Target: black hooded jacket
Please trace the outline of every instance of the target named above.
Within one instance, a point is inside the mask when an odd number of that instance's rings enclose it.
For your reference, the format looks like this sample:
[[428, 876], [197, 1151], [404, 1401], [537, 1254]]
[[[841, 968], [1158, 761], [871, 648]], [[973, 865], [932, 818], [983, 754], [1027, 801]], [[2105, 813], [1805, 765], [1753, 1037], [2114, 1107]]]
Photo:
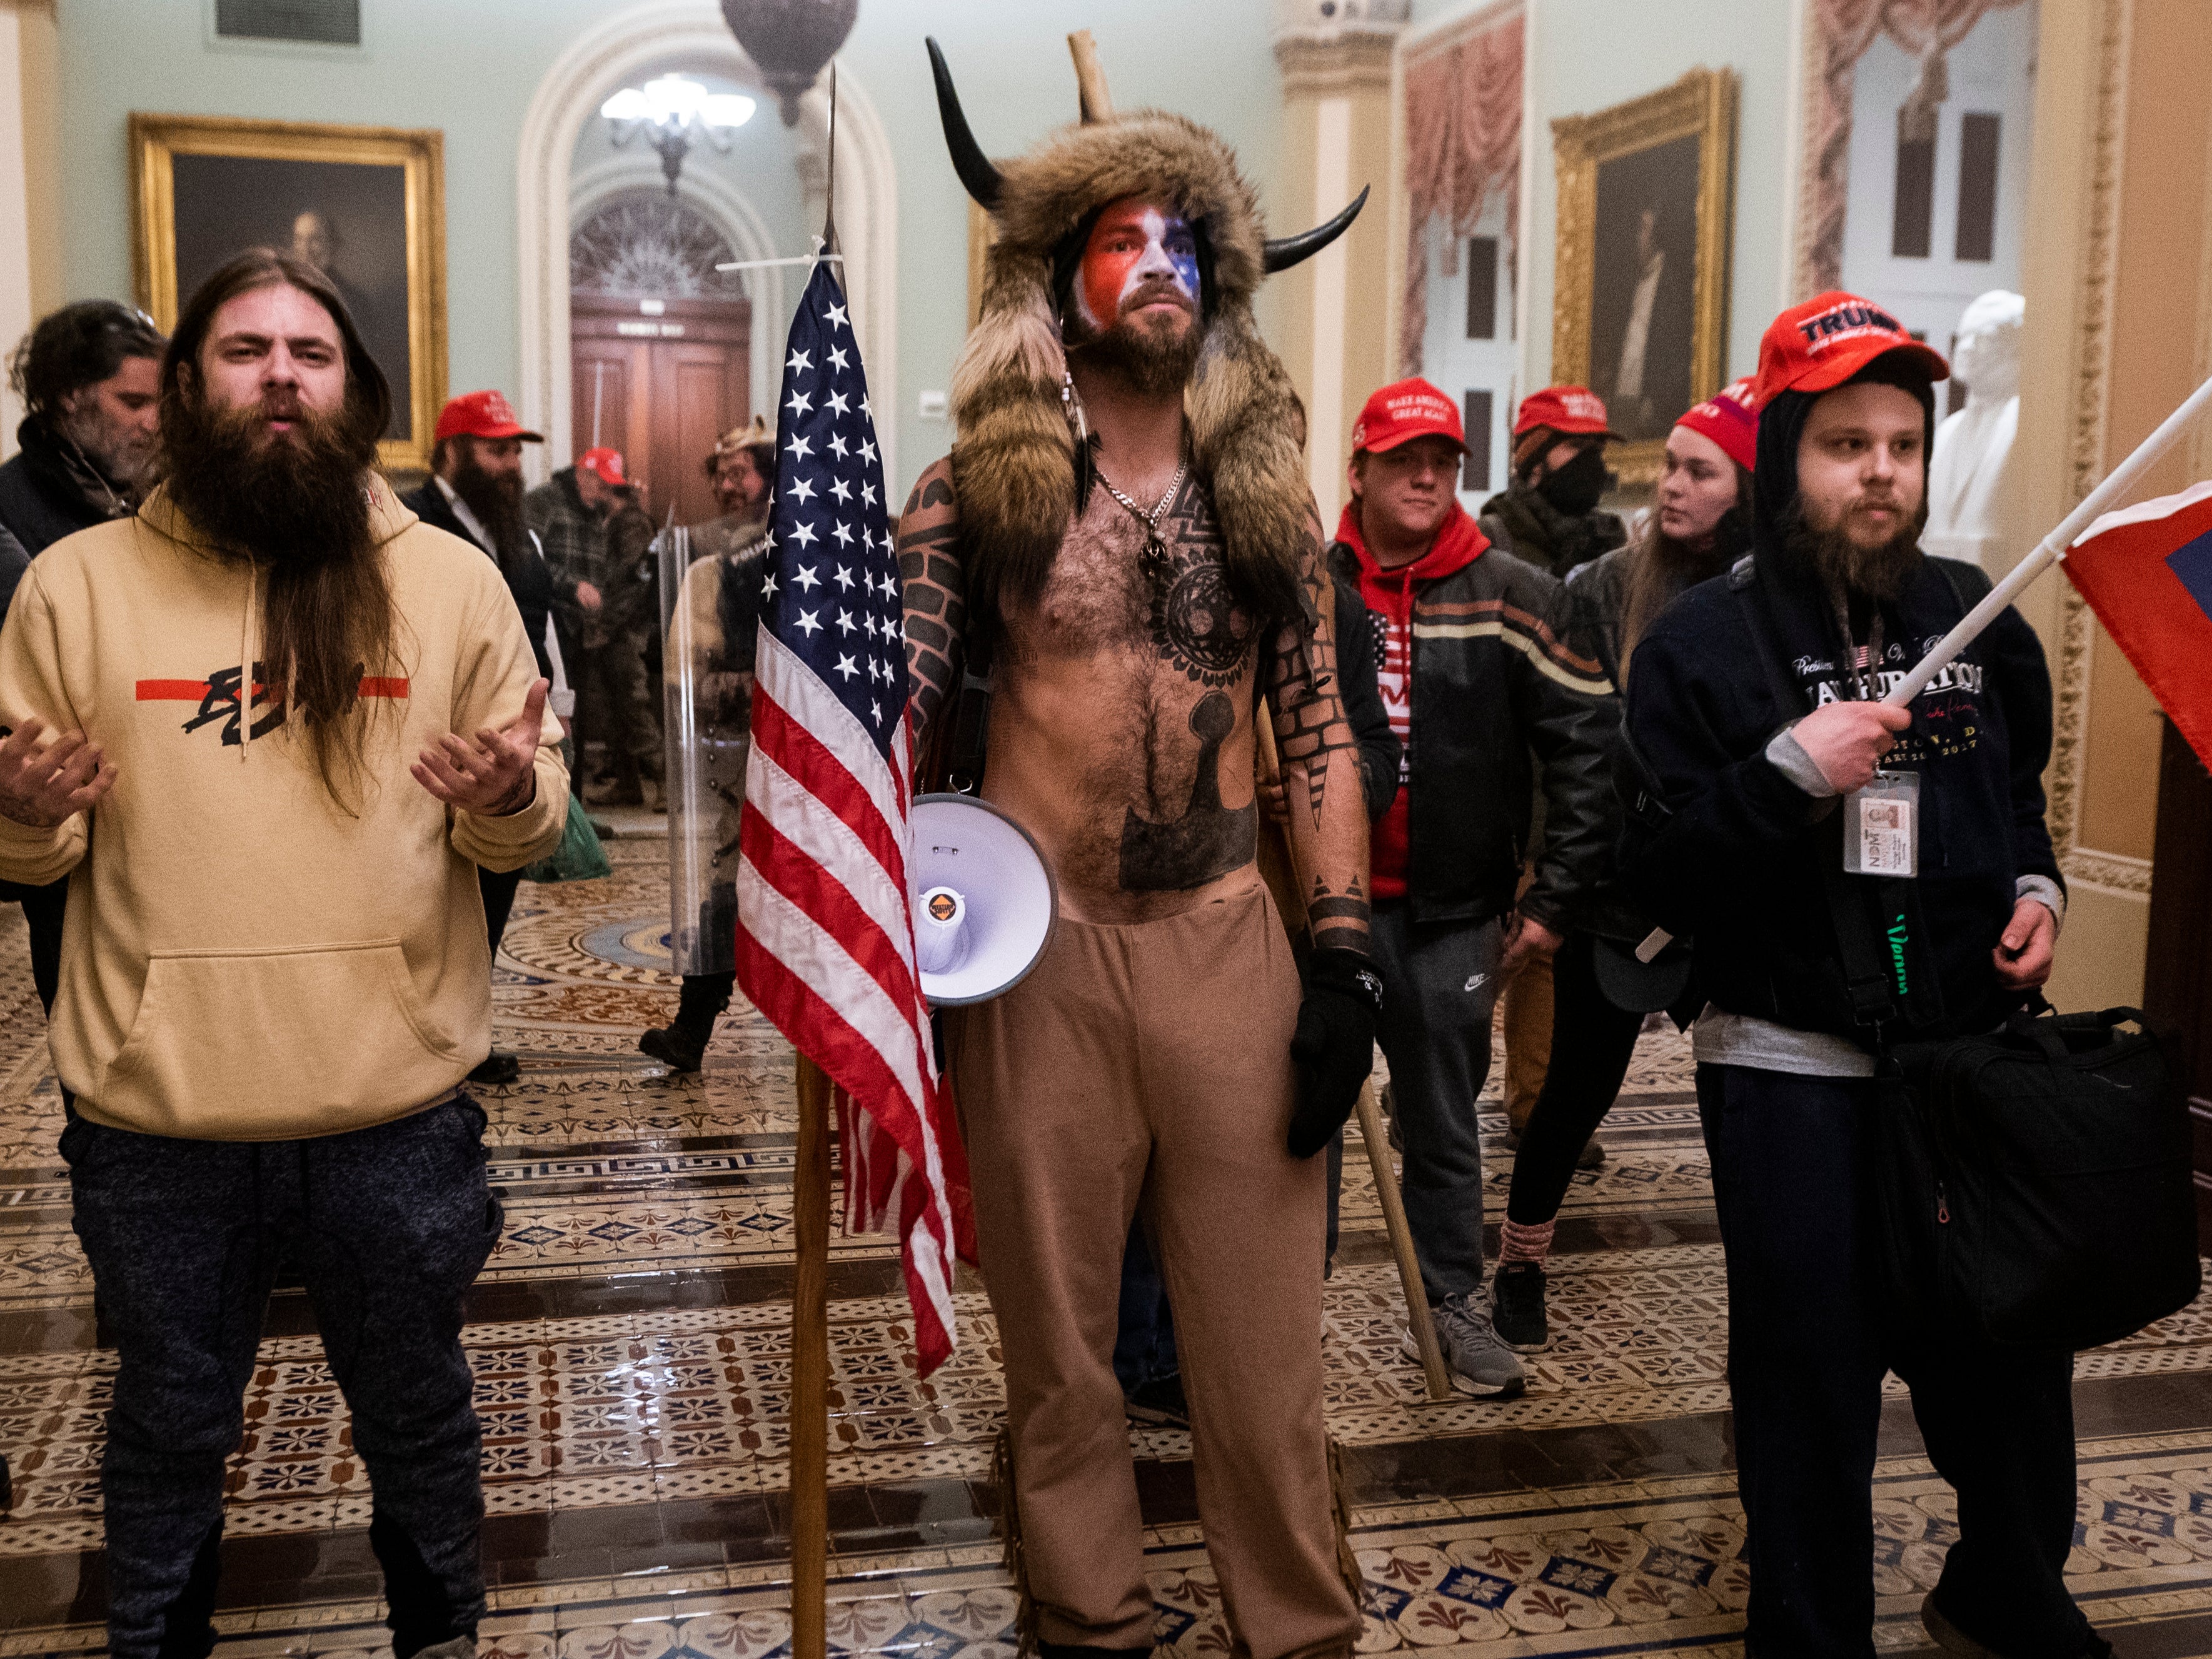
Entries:
[[18, 426], [19, 453], [0, 466], [0, 615], [3, 615], [15, 583], [28, 562], [55, 541], [131, 511], [127, 491], [96, 474], [88, 457], [74, 466], [45, 420], [33, 416]]
[[[1627, 729], [1673, 815], [1630, 854], [1622, 878], [1631, 897], [1677, 936], [1694, 935], [1699, 984], [1721, 1010], [1875, 1046], [1854, 1015], [1831, 908], [1827, 866], [1841, 866], [1843, 815], [1833, 800], [1812, 799], [1765, 755], [1772, 735], [1820, 703], [1856, 694], [1842, 629], [1814, 573], [1787, 546], [1782, 524], [1795, 495], [1798, 442], [1815, 394], [1779, 392], [1760, 412], [1753, 554], [1729, 575], [1694, 586], [1657, 617], [1638, 646], [1627, 696]], [[2024, 874], [2060, 880], [2045, 821], [2041, 775], [2052, 741], [2051, 686], [2039, 641], [2015, 610], [2008, 610], [1911, 703], [1912, 722], [1883, 765], [1918, 773], [1921, 805], [1917, 880], [1842, 878], [1886, 953], [1895, 928], [1912, 993], [1891, 1038], [1988, 1029], [2024, 999], [1997, 983], [1991, 954], [2012, 915]], [[1882, 606], [1885, 676], [1902, 675], [1959, 620], [1984, 587], [1973, 568], [1924, 558], [1895, 604]], [[1774, 654], [1771, 673], [1750, 617], [1758, 617]], [[1889, 380], [1879, 359], [1860, 378]], [[1786, 701], [1774, 689], [1777, 676], [1796, 690]], [[1915, 389], [1933, 419], [1925, 382]]]

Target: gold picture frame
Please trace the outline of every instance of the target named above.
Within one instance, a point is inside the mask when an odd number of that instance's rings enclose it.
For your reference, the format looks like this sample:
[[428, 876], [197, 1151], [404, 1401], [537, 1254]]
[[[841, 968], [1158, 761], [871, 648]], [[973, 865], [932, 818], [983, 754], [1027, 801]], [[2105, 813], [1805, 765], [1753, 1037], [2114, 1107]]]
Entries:
[[392, 386], [394, 424], [379, 447], [379, 465], [389, 471], [428, 471], [434, 423], [446, 398], [447, 379], [441, 131], [133, 112], [129, 118], [133, 204], [133, 264], [138, 302], [164, 331], [173, 330], [182, 296], [233, 253], [259, 243], [295, 248], [323, 264], [353, 311], [357, 328]]
[[1667, 430], [1683, 411], [1717, 393], [1724, 381], [1739, 79], [1730, 70], [1698, 69], [1662, 89], [1592, 114], [1556, 118], [1553, 124], [1558, 192], [1552, 380], [1586, 385], [1607, 400], [1613, 425], [1625, 435], [1608, 457], [1625, 487], [1647, 486], [1658, 479]]

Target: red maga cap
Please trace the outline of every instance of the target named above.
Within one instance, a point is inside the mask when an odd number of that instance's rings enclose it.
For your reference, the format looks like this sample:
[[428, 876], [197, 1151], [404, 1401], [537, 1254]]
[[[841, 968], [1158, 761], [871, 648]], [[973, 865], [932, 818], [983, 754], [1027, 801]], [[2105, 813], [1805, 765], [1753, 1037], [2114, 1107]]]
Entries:
[[1416, 376], [1376, 390], [1365, 403], [1351, 436], [1353, 451], [1387, 452], [1418, 436], [1437, 435], [1448, 438], [1463, 453], [1467, 448], [1461, 414], [1455, 402], [1426, 380]]
[[1520, 404], [1512, 434], [1517, 438], [1535, 428], [1547, 428], [1565, 434], [1592, 434], [1616, 440], [1622, 435], [1609, 429], [1607, 411], [1602, 400], [1588, 388], [1576, 384], [1550, 386], [1530, 395]]
[[1931, 381], [1948, 379], [1950, 369], [1942, 355], [1911, 336], [1891, 313], [1857, 295], [1832, 290], [1780, 313], [1762, 337], [1754, 392], [1755, 402], [1761, 409], [1776, 393], [1787, 390], [1809, 393], [1827, 391], [1843, 384], [1874, 359], [1894, 351], [1908, 354], [1925, 369]]
[[543, 442], [542, 435], [522, 427], [507, 398], [497, 390], [480, 390], [453, 398], [444, 405], [434, 427], [434, 441], [441, 441], [460, 434], [491, 439], [518, 438], [527, 442]]
[[1748, 471], [1755, 470], [1758, 415], [1753, 398], [1753, 380], [1747, 377], [1735, 381], [1713, 398], [1691, 409], [1674, 423], [1711, 439], [1738, 465]]
[[593, 447], [579, 455], [575, 464], [579, 469], [592, 472], [607, 484], [618, 488], [627, 488], [629, 483], [625, 475], [623, 457], [620, 452], [608, 447]]

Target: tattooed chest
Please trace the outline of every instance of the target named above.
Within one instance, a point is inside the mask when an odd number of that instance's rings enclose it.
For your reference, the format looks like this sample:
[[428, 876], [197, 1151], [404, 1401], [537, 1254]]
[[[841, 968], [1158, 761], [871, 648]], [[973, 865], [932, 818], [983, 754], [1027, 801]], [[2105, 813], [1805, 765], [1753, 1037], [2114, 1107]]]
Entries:
[[1203, 488], [1187, 481], [1153, 532], [1100, 489], [1063, 547], [1032, 618], [1035, 651], [1071, 656], [1118, 647], [1152, 659], [1170, 676], [1209, 690], [1228, 689], [1243, 679], [1250, 666], [1257, 627], [1251, 610], [1231, 588], [1220, 528]]

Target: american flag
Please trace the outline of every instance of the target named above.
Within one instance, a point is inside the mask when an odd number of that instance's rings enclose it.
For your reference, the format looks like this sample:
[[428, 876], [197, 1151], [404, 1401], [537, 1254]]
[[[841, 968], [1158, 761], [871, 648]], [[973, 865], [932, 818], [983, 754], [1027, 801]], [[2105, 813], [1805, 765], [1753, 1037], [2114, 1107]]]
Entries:
[[950, 1354], [955, 1343], [951, 1289], [955, 1255], [974, 1257], [965, 1158], [937, 1076], [928, 1012], [916, 973], [908, 871], [912, 752], [899, 575], [864, 373], [842, 291], [826, 263], [817, 264], [790, 330], [778, 425], [778, 449], [740, 844], [737, 973], [745, 994], [830, 1079], [839, 1115], [847, 1233], [898, 1233], [923, 1376]]

